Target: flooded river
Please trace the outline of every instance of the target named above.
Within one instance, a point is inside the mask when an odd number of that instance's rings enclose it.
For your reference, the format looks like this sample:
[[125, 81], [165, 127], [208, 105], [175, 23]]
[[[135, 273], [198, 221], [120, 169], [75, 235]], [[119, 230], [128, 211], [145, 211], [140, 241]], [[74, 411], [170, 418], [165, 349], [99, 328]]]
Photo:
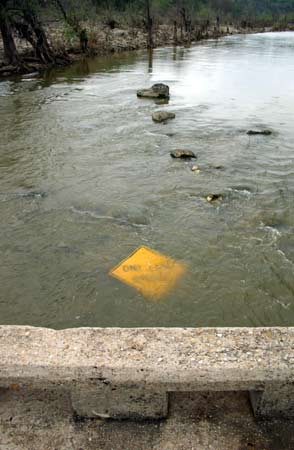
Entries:
[[[294, 32], [229, 37], [203, 42], [190, 48], [164, 48], [154, 50], [152, 57], [144, 51], [81, 61], [68, 68], [20, 79], [0, 82], [0, 250], [1, 254], [0, 309], [0, 324], [26, 324], [58, 328], [85, 326], [249, 326], [290, 325], [294, 324], [294, 45]], [[160, 300], [152, 301], [130, 286], [110, 276], [109, 271], [139, 246], [146, 246], [184, 263], [187, 270], [171, 291]], [[171, 95], [169, 104], [158, 106], [154, 102], [136, 98], [136, 89], [152, 86], [157, 81], [170, 85]], [[178, 148], [190, 149], [198, 155], [196, 163], [172, 159], [169, 152]], [[176, 118], [165, 125], [152, 123], [151, 113], [160, 109], [176, 112]], [[264, 127], [273, 131], [271, 136], [247, 136], [246, 130]], [[211, 193], [222, 193], [223, 201], [208, 203], [204, 198]], [[191, 171], [191, 163], [200, 166], [200, 173]]]

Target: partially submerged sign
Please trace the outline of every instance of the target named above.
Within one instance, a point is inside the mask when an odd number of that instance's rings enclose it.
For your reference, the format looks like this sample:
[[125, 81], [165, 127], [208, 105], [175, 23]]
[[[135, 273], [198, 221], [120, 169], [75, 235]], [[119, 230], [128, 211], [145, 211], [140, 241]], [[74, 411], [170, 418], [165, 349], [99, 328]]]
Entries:
[[155, 300], [159, 299], [168, 293], [174, 286], [178, 279], [182, 276], [185, 271], [185, 264], [166, 256], [146, 247], [142, 246], [136, 250], [124, 260], [120, 264], [110, 271], [111, 275], [135, 288], [145, 296]]

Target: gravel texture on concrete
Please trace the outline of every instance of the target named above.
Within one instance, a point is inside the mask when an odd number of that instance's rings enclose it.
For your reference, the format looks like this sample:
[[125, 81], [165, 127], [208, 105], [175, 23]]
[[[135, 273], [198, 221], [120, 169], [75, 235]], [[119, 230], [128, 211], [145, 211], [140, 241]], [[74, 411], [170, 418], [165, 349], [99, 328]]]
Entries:
[[70, 395], [73, 411], [81, 417], [158, 419], [167, 417], [169, 394], [173, 392], [214, 391], [249, 391], [255, 417], [294, 417], [294, 328], [206, 328], [192, 329], [170, 328], [129, 329], [113, 328], [82, 328], [57, 331], [43, 328], [8, 326], [0, 326], [0, 386], [10, 390], [15, 388], [33, 390], [46, 388], [62, 395], [66, 392]]
[[[248, 393], [229, 391], [261, 386], [265, 383], [278, 384], [283, 381], [291, 385], [293, 372], [294, 328], [236, 329], [76, 329], [59, 331], [28, 327], [2, 326], [0, 330], [0, 444], [0, 450], [182, 450], [243, 450], [247, 449], [264, 450], [292, 450], [294, 446], [294, 422], [290, 420], [257, 421], [253, 416]], [[157, 421], [121, 421], [94, 419], [82, 419], [72, 413], [72, 387], [107, 386], [111, 383], [126, 386], [165, 386], [169, 392], [168, 419]], [[203, 392], [188, 392], [189, 388], [199, 389]], [[228, 392], [213, 392], [222, 388]], [[210, 393], [204, 390], [209, 387]]]
[[244, 390], [262, 387], [263, 383], [294, 382], [294, 328], [196, 328], [192, 329], [174, 328], [83, 328], [59, 330], [21, 326], [0, 326], [0, 383], [12, 383], [18, 380], [29, 381], [42, 384], [45, 380], [49, 383], [94, 379], [98, 380], [102, 377], [121, 384], [143, 383], [150, 386], [158, 385], [166, 387], [168, 391], [217, 390]]

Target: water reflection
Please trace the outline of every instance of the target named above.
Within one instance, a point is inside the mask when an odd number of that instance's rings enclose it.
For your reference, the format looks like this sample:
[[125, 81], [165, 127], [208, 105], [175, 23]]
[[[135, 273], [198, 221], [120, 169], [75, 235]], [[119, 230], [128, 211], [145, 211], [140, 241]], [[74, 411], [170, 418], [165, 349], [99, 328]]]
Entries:
[[148, 52], [148, 73], [152, 73], [153, 65], [153, 49], [149, 49]]
[[91, 71], [90, 68], [89, 60], [86, 58], [85, 58], [80, 61], [79, 62], [76, 67], [76, 75], [81, 76], [85, 76], [89, 75]]

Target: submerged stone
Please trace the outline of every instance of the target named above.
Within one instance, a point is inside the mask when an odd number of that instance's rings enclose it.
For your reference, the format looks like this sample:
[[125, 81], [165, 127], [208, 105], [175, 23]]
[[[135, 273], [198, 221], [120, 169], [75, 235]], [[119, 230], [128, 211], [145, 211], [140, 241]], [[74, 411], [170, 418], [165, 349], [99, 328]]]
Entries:
[[33, 191], [26, 193], [22, 195], [23, 197], [32, 198], [44, 198], [48, 195], [47, 194], [46, 192], [40, 192]]
[[159, 98], [155, 99], [155, 104], [158, 105], [164, 105], [169, 103], [169, 99], [167, 98]]
[[159, 123], [164, 122], [168, 121], [166, 120], [174, 119], [175, 117], [175, 113], [170, 112], [166, 111], [157, 111], [152, 114], [152, 120]]
[[0, 196], [2, 196], [16, 198], [18, 197], [23, 198], [43, 198], [47, 197], [48, 194], [45, 192], [39, 191], [41, 192], [35, 191], [31, 191], [27, 192], [14, 192], [2, 193], [1, 191]]
[[222, 200], [222, 198], [223, 198], [221, 194], [209, 194], [206, 198], [207, 201], [209, 202], [213, 202], [217, 200]]
[[151, 88], [139, 90], [137, 92], [137, 96], [140, 97], [148, 98], [161, 99], [169, 99], [169, 86], [162, 83], [156, 83], [158, 84], [154, 84]]
[[195, 158], [196, 159], [197, 157], [193, 152], [189, 150], [184, 150], [178, 149], [173, 151], [169, 154], [174, 158], [178, 158], [187, 159]]
[[212, 169], [219, 170], [223, 170], [224, 168], [224, 166], [220, 165], [211, 165], [210, 168]]
[[265, 130], [251, 130], [247, 131], [247, 135], [265, 135], [265, 136], [273, 134], [272, 133], [272, 131], [267, 129]]

